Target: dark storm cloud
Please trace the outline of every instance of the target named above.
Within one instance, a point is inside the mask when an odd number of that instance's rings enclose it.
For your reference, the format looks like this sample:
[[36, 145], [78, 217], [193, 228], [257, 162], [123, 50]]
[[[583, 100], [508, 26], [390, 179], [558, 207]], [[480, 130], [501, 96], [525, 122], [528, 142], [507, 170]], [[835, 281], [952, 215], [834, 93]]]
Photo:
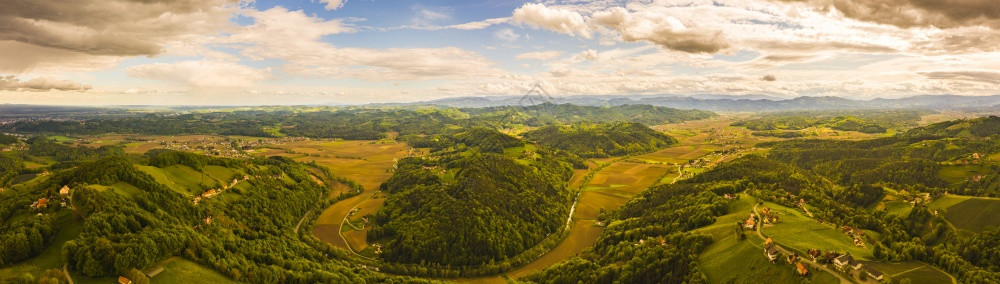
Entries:
[[778, 80], [776, 76], [771, 74], [766, 74], [768, 75], [764, 75], [761, 79], [765, 81], [769, 81], [770, 82]]

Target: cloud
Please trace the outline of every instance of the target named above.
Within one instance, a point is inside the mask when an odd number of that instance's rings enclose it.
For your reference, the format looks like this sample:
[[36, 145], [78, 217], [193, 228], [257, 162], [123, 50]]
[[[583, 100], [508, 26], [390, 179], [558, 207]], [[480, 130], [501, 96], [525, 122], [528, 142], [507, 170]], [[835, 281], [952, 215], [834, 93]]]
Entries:
[[347, 0], [320, 0], [321, 3], [325, 3], [326, 4], [324, 8], [324, 9], [329, 11], [336, 10], [343, 7], [346, 4]]
[[771, 74], [767, 74], [762, 77], [761, 80], [766, 81], [772, 82], [777, 80], [777, 78], [775, 75]]
[[582, 52], [577, 55], [578, 60], [579, 59], [586, 60], [594, 60], [598, 58], [598, 53], [597, 51], [592, 49], [588, 49], [588, 50]]
[[615, 7], [608, 11], [597, 12], [593, 16], [592, 21], [620, 32], [623, 40], [628, 41], [646, 41], [654, 43], [668, 49], [692, 53], [714, 53], [729, 47], [729, 43], [725, 40], [721, 31], [713, 31], [703, 30], [687, 25], [674, 17], [650, 11], [639, 11], [632, 13], [622, 7]]
[[897, 26], [903, 28], [933, 26], [941, 28], [948, 28], [980, 25], [996, 27], [1000, 27], [1000, 1], [990, 0], [902, 0], [882, 1], [860, 0], [780, 0], [787, 2], [804, 2], [822, 9], [835, 9], [847, 17], [859, 20]]
[[254, 24], [238, 30], [228, 39], [232, 44], [241, 48], [241, 54], [254, 59], [280, 59], [285, 63], [282, 67], [285, 71], [297, 75], [339, 78], [356, 78], [373, 81], [396, 80], [415, 80], [436, 79], [449, 77], [460, 78], [497, 74], [491, 62], [479, 54], [455, 47], [431, 48], [391, 48], [387, 49], [365, 48], [344, 48], [335, 46], [323, 41], [323, 37], [328, 35], [354, 32], [353, 28], [344, 25], [338, 20], [325, 20], [309, 16], [302, 11], [289, 11], [279, 6], [265, 11], [251, 11], [246, 15], [255, 19]]
[[569, 35], [579, 35], [587, 38], [591, 38], [591, 32], [585, 19], [582, 15], [576, 12], [564, 9], [547, 7], [543, 4], [537, 3], [530, 3], [524, 5], [513, 12], [513, 19], [516, 24], [526, 24]]
[[6, 1], [0, 8], [0, 40], [10, 40], [38, 46], [96, 55], [133, 56], [139, 55], [152, 56], [161, 53], [163, 42], [194, 33], [213, 33], [230, 24], [227, 17], [236, 9], [236, 0], [207, 0], [149, 1], [121, 0], [78, 0], [74, 1]]
[[25, 81], [21, 81], [11, 74], [7, 76], [0, 76], [0, 90], [9, 91], [49, 91], [53, 90], [66, 91], [85, 91], [90, 90], [93, 86], [66, 80], [60, 80], [48, 77], [40, 77]]
[[458, 24], [446, 25], [433, 25], [425, 22], [416, 24], [402, 26], [400, 27], [384, 29], [385, 30], [412, 29], [419, 30], [443, 30], [450, 29], [471, 31], [469, 30], [481, 30], [494, 25], [506, 23], [510, 21], [510, 17], [506, 17], [502, 18], [495, 18]]
[[1000, 84], [1000, 73], [996, 72], [982, 71], [937, 71], [933, 72], [922, 72], [918, 73], [930, 79], [939, 80], [957, 80], [979, 82], [994, 84]]
[[270, 70], [261, 70], [246, 66], [224, 61], [206, 61], [182, 61], [171, 63], [157, 63], [134, 66], [126, 68], [125, 72], [131, 76], [139, 78], [158, 80], [188, 85], [194, 87], [247, 87], [270, 77]]
[[494, 35], [496, 38], [507, 41], [515, 41], [519, 39], [520, 39], [520, 35], [516, 33], [510, 29], [500, 29], [495, 32]]
[[516, 59], [523, 60], [542, 60], [542, 61], [554, 59], [559, 57], [563, 53], [559, 51], [550, 50], [548, 51], [543, 51], [523, 53], [515, 56]]

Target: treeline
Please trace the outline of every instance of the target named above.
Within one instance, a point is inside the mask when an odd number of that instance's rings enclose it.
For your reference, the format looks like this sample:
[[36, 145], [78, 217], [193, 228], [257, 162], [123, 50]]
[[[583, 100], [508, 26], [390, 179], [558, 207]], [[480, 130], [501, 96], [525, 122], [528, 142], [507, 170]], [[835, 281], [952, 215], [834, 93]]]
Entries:
[[612, 156], [621, 156], [633, 154], [647, 153], [676, 144], [676, 140], [664, 134], [637, 123], [617, 123], [615, 124], [581, 125], [561, 126], [547, 126], [522, 134], [526, 139], [534, 141], [541, 145], [565, 151], [584, 158], [600, 158]]
[[[855, 131], [865, 133], [884, 133], [891, 128], [902, 128], [916, 126], [922, 116], [930, 113], [929, 111], [919, 110], [878, 110], [854, 111], [844, 110], [842, 111], [820, 111], [786, 112], [766, 114], [753, 118], [733, 123], [732, 126], [742, 126], [751, 130], [762, 131], [785, 130], [801, 130], [809, 127], [824, 126], [843, 131]], [[769, 132], [759, 132], [764, 134]]]
[[269, 137], [280, 135], [320, 138], [338, 138], [356, 140], [371, 140], [387, 138], [386, 133], [395, 132], [401, 135], [417, 135], [442, 134], [447, 130], [462, 127], [508, 128], [519, 125], [538, 126], [568, 123], [596, 123], [635, 122], [649, 124], [658, 124], [701, 119], [713, 117], [715, 113], [693, 110], [682, 110], [642, 105], [634, 105], [610, 107], [595, 107], [545, 104], [536, 106], [475, 109], [431, 108], [392, 109], [351, 108], [332, 110], [241, 111], [175, 114], [171, 113], [160, 113], [115, 117], [95, 118], [84, 120], [22, 120], [0, 126], [1, 132], [85, 135], [92, 135], [112, 133], [160, 135], [209, 134]]
[[700, 110], [685, 110], [647, 105], [625, 105], [600, 107], [596, 106], [584, 106], [569, 104], [561, 104], [545, 103], [531, 106], [509, 106], [478, 108], [463, 108], [462, 111], [471, 115], [472, 125], [488, 125], [502, 127], [517, 124], [531, 126], [540, 126], [558, 124], [601, 123], [629, 122], [650, 125], [655, 125], [705, 119], [718, 116], [714, 113]]

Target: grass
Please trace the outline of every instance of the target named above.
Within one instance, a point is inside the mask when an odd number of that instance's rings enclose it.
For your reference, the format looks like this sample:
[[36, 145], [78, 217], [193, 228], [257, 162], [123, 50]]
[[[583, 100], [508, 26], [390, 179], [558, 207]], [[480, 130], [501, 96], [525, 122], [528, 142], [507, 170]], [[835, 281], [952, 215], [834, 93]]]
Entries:
[[910, 279], [911, 283], [918, 284], [927, 283], [925, 284], [948, 283], [952, 283], [952, 278], [946, 273], [925, 263], [915, 262], [892, 263], [870, 262], [864, 262], [865, 265], [873, 267], [884, 273], [886, 277], [891, 278], [894, 283], [904, 279]]
[[766, 202], [765, 206], [778, 213], [779, 221], [776, 225], [769, 226], [765, 225], [762, 229], [763, 233], [783, 245], [794, 249], [800, 252], [805, 252], [813, 248], [825, 251], [850, 252], [854, 257], [862, 259], [873, 259], [869, 247], [858, 247], [853, 244], [853, 240], [839, 229], [827, 224], [821, 224], [797, 210]]
[[927, 205], [928, 209], [935, 210], [943, 210], [951, 207], [959, 203], [972, 198], [968, 196], [952, 195], [950, 194], [942, 196], [937, 199], [933, 200], [932, 202]]
[[238, 283], [228, 277], [216, 271], [186, 259], [176, 257], [162, 263], [164, 270], [150, 279], [152, 283]]
[[986, 227], [993, 226], [1000, 226], [1000, 219], [995, 217], [1000, 215], [1000, 199], [984, 198], [970, 198], [953, 205], [944, 210], [943, 216], [957, 228], [974, 232], [982, 232]]
[[957, 184], [965, 181], [970, 177], [977, 175], [985, 175], [993, 172], [988, 168], [981, 165], [953, 165], [949, 166], [942, 166], [939, 172], [939, 176], [946, 181], [952, 184]]
[[[158, 182], [165, 185], [171, 189], [186, 196], [193, 196], [201, 194], [207, 188], [215, 188], [220, 186], [219, 182], [208, 174], [204, 174], [184, 165], [172, 165], [167, 167], [161, 168], [151, 166], [135, 165], [138, 169], [150, 175]], [[216, 174], [221, 174], [219, 170], [215, 170]]]

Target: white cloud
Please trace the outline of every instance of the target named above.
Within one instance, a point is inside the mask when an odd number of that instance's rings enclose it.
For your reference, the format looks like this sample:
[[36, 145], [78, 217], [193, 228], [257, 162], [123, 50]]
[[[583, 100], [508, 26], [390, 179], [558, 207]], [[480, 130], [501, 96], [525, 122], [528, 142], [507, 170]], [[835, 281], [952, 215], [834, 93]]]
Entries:
[[496, 38], [507, 41], [514, 41], [519, 40], [521, 36], [510, 29], [500, 29], [495, 32], [494, 35]]
[[282, 60], [284, 64], [283, 69], [291, 74], [335, 78], [356, 78], [375, 81], [394, 80], [419, 80], [494, 75], [500, 72], [492, 67], [493, 63], [477, 53], [454, 47], [432, 48], [393, 48], [385, 49], [363, 48], [341, 48], [322, 41], [323, 36], [355, 31], [336, 20], [325, 20], [309, 16], [301, 11], [289, 11], [279, 6], [265, 11], [251, 12], [247, 14], [255, 19], [255, 23], [236, 32], [230, 38], [230, 42], [242, 47], [242, 55], [256, 59], [272, 58]]
[[513, 19], [516, 24], [526, 24], [569, 35], [579, 35], [586, 38], [591, 38], [591, 32], [585, 19], [582, 15], [576, 12], [559, 8], [551, 8], [539, 3], [530, 3], [524, 5], [513, 12]]
[[270, 70], [261, 70], [246, 66], [224, 61], [180, 61], [171, 63], [157, 63], [134, 66], [126, 68], [126, 73], [133, 77], [157, 80], [183, 84], [194, 87], [248, 87], [270, 77]]
[[346, 4], [347, 0], [320, 0], [321, 3], [325, 3], [326, 4], [324, 8], [324, 9], [329, 11], [334, 10], [341, 8]]
[[630, 12], [624, 8], [616, 7], [608, 11], [595, 13], [592, 20], [596, 23], [613, 29], [621, 33], [622, 39], [626, 41], [648, 41], [666, 48], [681, 51], [695, 53], [714, 53], [730, 46], [720, 31], [703, 30], [693, 26], [693, 22], [686, 24], [677, 18], [653, 11], [644, 11]]
[[542, 60], [542, 61], [554, 59], [559, 57], [563, 52], [552, 50], [548, 51], [543, 51], [523, 53], [516, 56], [515, 58], [521, 60]]

